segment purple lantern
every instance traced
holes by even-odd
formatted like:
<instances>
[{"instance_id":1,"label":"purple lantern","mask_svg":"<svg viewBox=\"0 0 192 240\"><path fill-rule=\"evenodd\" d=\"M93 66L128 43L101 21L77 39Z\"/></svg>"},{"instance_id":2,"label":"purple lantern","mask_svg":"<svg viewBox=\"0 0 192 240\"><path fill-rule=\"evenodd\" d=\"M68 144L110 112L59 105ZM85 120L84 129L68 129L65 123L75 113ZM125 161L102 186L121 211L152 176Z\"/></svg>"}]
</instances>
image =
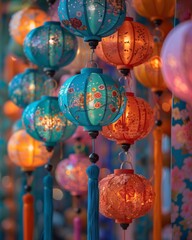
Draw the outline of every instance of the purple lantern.
<instances>
[{"instance_id":1,"label":"purple lantern","mask_svg":"<svg viewBox=\"0 0 192 240\"><path fill-rule=\"evenodd\" d=\"M174 95L184 100L190 104L192 103L191 98L192 100L192 70L191 66L192 58L192 30L191 32L192 26L192 20L179 24L176 28L171 31L165 40L162 50L161 55L163 64L162 67L162 71L164 78L165 82L167 83L167 87L171 90Z\"/></svg>"}]
</instances>

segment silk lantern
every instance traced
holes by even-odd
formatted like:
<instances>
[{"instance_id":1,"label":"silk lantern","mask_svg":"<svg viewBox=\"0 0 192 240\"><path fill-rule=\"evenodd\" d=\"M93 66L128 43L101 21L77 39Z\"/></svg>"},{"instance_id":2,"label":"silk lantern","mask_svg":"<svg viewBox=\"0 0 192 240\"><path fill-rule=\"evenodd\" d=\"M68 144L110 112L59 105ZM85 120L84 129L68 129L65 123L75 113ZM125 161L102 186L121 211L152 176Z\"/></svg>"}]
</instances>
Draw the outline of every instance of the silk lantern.
<instances>
[{"instance_id":1,"label":"silk lantern","mask_svg":"<svg viewBox=\"0 0 192 240\"><path fill-rule=\"evenodd\" d=\"M43 141L47 147L47 148L51 150L61 138L65 136L65 132L68 127L70 128L72 127L75 132L75 128L74 125L70 124L68 126L68 121L60 110L58 103L58 98L56 97L44 96L39 100L34 102L28 105L25 109L22 116L23 122L27 132L30 135L34 138L40 141Z\"/></svg>"},{"instance_id":2,"label":"silk lantern","mask_svg":"<svg viewBox=\"0 0 192 240\"><path fill-rule=\"evenodd\" d=\"M40 26L44 24L43 23L49 20L50 19L48 15L43 11L37 7L35 6L30 6L30 7L23 9L19 11L14 14L13 15L10 21L9 26L10 34L13 38L18 44L23 45L24 40L26 36L31 30Z\"/></svg>"},{"instance_id":3,"label":"silk lantern","mask_svg":"<svg viewBox=\"0 0 192 240\"><path fill-rule=\"evenodd\" d=\"M124 230L126 229L133 219L140 217L144 215L151 209L153 202L154 198L154 194L153 189L151 184L145 177L141 175L135 174L133 169L116 169L113 174L111 174L101 180L99 184L100 206L100 213L106 217L110 218L115 219L115 222L120 224Z\"/></svg>"},{"instance_id":4,"label":"silk lantern","mask_svg":"<svg viewBox=\"0 0 192 240\"><path fill-rule=\"evenodd\" d=\"M133 18L126 17L126 18L121 27L113 34L108 37L102 39L97 48L96 51L97 56L107 63L115 66L121 71L131 69L136 66L144 62L151 56L153 48L153 42L152 37L148 29L143 25L137 22L133 22Z\"/></svg>"},{"instance_id":5,"label":"silk lantern","mask_svg":"<svg viewBox=\"0 0 192 240\"><path fill-rule=\"evenodd\" d=\"M37 28L31 31L27 36L24 43L24 51L28 59L39 67L45 69L49 75L53 70L53 72L62 67L72 62L75 57L77 49L77 40L75 36L63 28L61 26L59 22L53 22L49 21L51 22L47 22L42 26Z\"/></svg>"},{"instance_id":6,"label":"silk lantern","mask_svg":"<svg viewBox=\"0 0 192 240\"><path fill-rule=\"evenodd\" d=\"M134 96L134 93L130 92L127 93L127 102L126 107L123 114L122 115L117 121L107 126L104 126L102 131L102 135L108 139L111 140L115 141L123 147L129 146L134 143L134 142L143 138L148 135L152 128L154 124L154 113L152 109L148 103L143 99Z\"/></svg>"},{"instance_id":7,"label":"silk lantern","mask_svg":"<svg viewBox=\"0 0 192 240\"><path fill-rule=\"evenodd\" d=\"M133 0L132 4L136 11L138 13L142 16L147 18L151 20L152 21L161 19L159 20L162 20L168 18L170 18L174 16L175 4L176 4L175 0L168 0L170 1L164 0L153 0L152 2L149 0Z\"/></svg>"},{"instance_id":8,"label":"silk lantern","mask_svg":"<svg viewBox=\"0 0 192 240\"><path fill-rule=\"evenodd\" d=\"M191 101L192 93L191 95L192 83L192 72L190 64L192 60L192 56L190 54L192 49L192 45L191 43L192 39L192 35L190 31L192 24L191 20L180 24L171 31L168 35L164 42L163 47L161 52L162 62L162 72L167 86L172 93L176 96L187 102L191 105ZM177 39L177 41L174 40Z\"/></svg>"},{"instance_id":9,"label":"silk lantern","mask_svg":"<svg viewBox=\"0 0 192 240\"><path fill-rule=\"evenodd\" d=\"M17 106L10 100L9 100L5 102L3 106L3 111L5 116L6 116L12 120L14 121L19 119L20 118L22 114L22 110Z\"/></svg>"},{"instance_id":10,"label":"silk lantern","mask_svg":"<svg viewBox=\"0 0 192 240\"><path fill-rule=\"evenodd\" d=\"M39 100L42 95L44 92L44 84L47 79L48 79L47 76L42 73L38 70L36 69L32 69L28 68L25 72L20 74L16 75L10 83L9 86L9 95L11 100L18 106L22 108L24 108L29 104L34 101Z\"/></svg>"},{"instance_id":11,"label":"silk lantern","mask_svg":"<svg viewBox=\"0 0 192 240\"><path fill-rule=\"evenodd\" d=\"M117 28L121 25L124 20L126 13L126 8L125 1L121 0L110 1L102 0L100 2L94 1L86 2L88 1L82 0L81 2L75 1L71 3L69 0L65 1L66 0L61 0L59 4L58 11L59 18L62 23L66 28L77 36L84 37L84 41L89 41L92 48L95 48L102 37L108 36L115 32Z\"/></svg>"},{"instance_id":12,"label":"silk lantern","mask_svg":"<svg viewBox=\"0 0 192 240\"><path fill-rule=\"evenodd\" d=\"M66 117L72 122L77 125L84 126L87 131L100 131L104 125L107 125L112 122L116 120L116 118L120 117L123 112L126 100L123 90L119 90L120 88L118 82L116 82L107 75L102 73L102 69L96 68L83 68L80 74L73 76L66 81L62 86L59 93L59 105L62 111Z\"/></svg>"},{"instance_id":13,"label":"silk lantern","mask_svg":"<svg viewBox=\"0 0 192 240\"><path fill-rule=\"evenodd\" d=\"M160 55L161 50L162 46L162 43L158 42L156 42L155 44L154 42L154 47L152 56L145 62L142 64L138 66L134 67L134 73L137 80L146 87L150 88L151 90L155 92L158 91L162 91L166 89L166 85L163 78L161 70L162 65L162 61Z\"/></svg>"}]
</instances>

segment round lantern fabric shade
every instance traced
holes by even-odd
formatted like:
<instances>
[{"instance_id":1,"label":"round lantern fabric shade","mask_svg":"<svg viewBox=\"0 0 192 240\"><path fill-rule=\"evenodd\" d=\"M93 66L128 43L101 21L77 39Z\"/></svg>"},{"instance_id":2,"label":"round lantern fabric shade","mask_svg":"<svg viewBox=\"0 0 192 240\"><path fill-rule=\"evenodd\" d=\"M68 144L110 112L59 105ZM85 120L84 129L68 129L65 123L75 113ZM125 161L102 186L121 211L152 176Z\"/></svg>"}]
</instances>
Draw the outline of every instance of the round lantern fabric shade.
<instances>
[{"instance_id":1,"label":"round lantern fabric shade","mask_svg":"<svg viewBox=\"0 0 192 240\"><path fill-rule=\"evenodd\" d=\"M170 18L174 16L175 6L175 0L152 0L154 1L148 0L133 0L132 4L135 9L140 15L149 19L153 21L154 20L156 20Z\"/></svg>"},{"instance_id":2,"label":"round lantern fabric shade","mask_svg":"<svg viewBox=\"0 0 192 240\"><path fill-rule=\"evenodd\" d=\"M67 132L69 127L70 128L70 132L72 136L73 132L71 129L75 131L76 127L68 121L60 110L58 103L58 98L56 97L43 96L40 100L34 102L27 106L23 113L22 117L24 125L28 134L29 134L34 138L45 143L46 146L51 147L55 146L56 144L60 139L65 137L65 132ZM66 135L70 137L68 133Z\"/></svg>"},{"instance_id":3,"label":"round lantern fabric shade","mask_svg":"<svg viewBox=\"0 0 192 240\"><path fill-rule=\"evenodd\" d=\"M120 117L123 112L126 102L126 98L122 88L120 91L120 85L108 76L102 73L102 69L96 68L83 68L80 74L73 76L66 81L62 86L59 93L59 105L62 111L66 117L72 122L80 126L84 126L86 130L91 131L97 131L101 130L102 126L107 125L115 120Z\"/></svg>"},{"instance_id":4,"label":"round lantern fabric shade","mask_svg":"<svg viewBox=\"0 0 192 240\"><path fill-rule=\"evenodd\" d=\"M44 84L47 79L48 79L47 76L40 72L39 70L35 69L28 69L23 73L19 74L15 76L9 85L9 96L12 101L18 106L22 108L24 108L29 104L34 101L40 99L43 94L44 90Z\"/></svg>"},{"instance_id":5,"label":"round lantern fabric shade","mask_svg":"<svg viewBox=\"0 0 192 240\"><path fill-rule=\"evenodd\" d=\"M86 170L89 165L90 165L89 158L87 157L83 154L70 154L68 158L61 161L57 166L55 174L56 179L59 185L66 190L70 191L72 195L78 196L80 195L84 195L87 191L88 182L88 178L86 174Z\"/></svg>"},{"instance_id":6,"label":"round lantern fabric shade","mask_svg":"<svg viewBox=\"0 0 192 240\"><path fill-rule=\"evenodd\" d=\"M24 51L27 57L30 61L38 66L38 67L47 69L56 70L61 67L65 66L73 61L75 57L77 50L78 45L76 37L66 30L67 29L62 28L59 22L53 22L49 21L51 22L47 22L42 26L37 28L31 31L27 36L24 43Z\"/></svg>"},{"instance_id":7,"label":"round lantern fabric shade","mask_svg":"<svg viewBox=\"0 0 192 240\"><path fill-rule=\"evenodd\" d=\"M29 135L27 134L25 130L19 130L13 134L9 140L8 145L8 154L10 158L15 164L19 166L26 171L30 171L35 169L37 167L44 166L42 165L46 164L52 155L52 154L48 152L42 142L40 142L34 139Z\"/></svg>"},{"instance_id":8,"label":"round lantern fabric shade","mask_svg":"<svg viewBox=\"0 0 192 240\"><path fill-rule=\"evenodd\" d=\"M23 45L24 40L26 36L31 30L40 26L44 24L43 23L49 20L50 19L48 15L43 11L37 7L33 6L30 6L30 7L23 9L19 11L14 14L13 15L10 21L9 27L10 33L14 40L21 45Z\"/></svg>"},{"instance_id":9,"label":"round lantern fabric shade","mask_svg":"<svg viewBox=\"0 0 192 240\"><path fill-rule=\"evenodd\" d=\"M99 184L100 204L100 213L106 217L115 219L116 223L131 223L133 219L140 217L144 215L151 209L153 202L154 198L154 194L152 186L150 182L144 177L138 174L134 174L133 170L127 169L121 169L115 170L114 174L111 174L101 180Z\"/></svg>"},{"instance_id":10,"label":"round lantern fabric shade","mask_svg":"<svg viewBox=\"0 0 192 240\"><path fill-rule=\"evenodd\" d=\"M130 69L144 62L151 56L153 48L153 41L152 36L147 28L143 25L139 23L133 21L133 19L126 17L126 18L122 25L114 34L102 39L97 48L96 51L97 56L102 60L107 63L115 66L119 69Z\"/></svg>"},{"instance_id":11,"label":"round lantern fabric shade","mask_svg":"<svg viewBox=\"0 0 192 240\"><path fill-rule=\"evenodd\" d=\"M102 37L108 36L115 32L117 28L121 25L124 20L126 13L126 6L124 0L118 0L112 1L102 0L98 2L96 1L90 1L82 0L81 2L77 1L70 2L70 0L61 0L59 4L58 13L60 20L65 27L70 31L76 35L84 38L85 41L94 41L92 40L100 41Z\"/></svg>"},{"instance_id":12,"label":"round lantern fabric shade","mask_svg":"<svg viewBox=\"0 0 192 240\"><path fill-rule=\"evenodd\" d=\"M101 132L103 136L110 140L116 141L118 145L119 144L134 144L135 141L143 138L148 135L152 128L154 124L154 114L152 109L148 103L144 100L140 98L136 97L135 97L133 93L127 93L127 98L128 98L125 110L121 117L115 122L107 126L104 126L102 132Z\"/></svg>"},{"instance_id":13,"label":"round lantern fabric shade","mask_svg":"<svg viewBox=\"0 0 192 240\"><path fill-rule=\"evenodd\" d=\"M171 90L174 95L191 104L192 94L192 71L191 67L192 57L191 53L192 51L192 36L191 32L192 24L191 20L180 24L170 32L165 41L161 52L162 62L163 62L162 69L163 76L168 88Z\"/></svg>"},{"instance_id":14,"label":"round lantern fabric shade","mask_svg":"<svg viewBox=\"0 0 192 240\"><path fill-rule=\"evenodd\" d=\"M138 66L134 67L134 74L138 81L146 87L150 88L154 91L162 91L166 89L166 85L163 78L161 70L162 65L162 61L160 56L162 44L163 43L156 43L155 42L154 47L152 56L144 63Z\"/></svg>"}]
</instances>

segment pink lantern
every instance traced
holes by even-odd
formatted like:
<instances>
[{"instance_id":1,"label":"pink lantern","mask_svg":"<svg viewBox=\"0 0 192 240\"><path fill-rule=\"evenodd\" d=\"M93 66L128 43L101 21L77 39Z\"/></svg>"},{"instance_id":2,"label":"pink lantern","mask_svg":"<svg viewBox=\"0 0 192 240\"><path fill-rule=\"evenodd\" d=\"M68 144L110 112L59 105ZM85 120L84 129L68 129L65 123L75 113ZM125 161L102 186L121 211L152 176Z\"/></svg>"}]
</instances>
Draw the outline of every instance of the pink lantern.
<instances>
[{"instance_id":1,"label":"pink lantern","mask_svg":"<svg viewBox=\"0 0 192 240\"><path fill-rule=\"evenodd\" d=\"M162 67L162 71L164 78L165 82L167 83L167 87L171 90L174 95L191 104L192 94L192 70L191 66L192 58L192 31L191 33L192 25L192 21L188 21L178 25L176 28L171 31L165 40L162 50L161 55L163 64Z\"/></svg>"},{"instance_id":2,"label":"pink lantern","mask_svg":"<svg viewBox=\"0 0 192 240\"><path fill-rule=\"evenodd\" d=\"M89 158L87 157L83 154L71 154L68 159L65 159L58 164L56 169L55 176L57 181L60 186L66 190L70 191L72 195L76 196L85 194L87 192L88 178L86 172L87 167L91 164L90 163Z\"/></svg>"}]
</instances>

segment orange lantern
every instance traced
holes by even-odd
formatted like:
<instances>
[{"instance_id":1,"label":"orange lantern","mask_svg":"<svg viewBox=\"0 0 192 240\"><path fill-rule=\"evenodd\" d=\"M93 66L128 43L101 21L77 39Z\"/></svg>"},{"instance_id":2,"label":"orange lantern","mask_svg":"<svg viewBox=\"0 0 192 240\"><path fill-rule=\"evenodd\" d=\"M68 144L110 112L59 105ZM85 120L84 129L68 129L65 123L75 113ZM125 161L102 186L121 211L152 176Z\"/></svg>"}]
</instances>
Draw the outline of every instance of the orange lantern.
<instances>
[{"instance_id":1,"label":"orange lantern","mask_svg":"<svg viewBox=\"0 0 192 240\"><path fill-rule=\"evenodd\" d=\"M148 135L152 128L154 124L154 114L152 109L148 103L144 100L140 98L134 96L134 93L128 91L127 96L128 98L126 107L122 116L115 122L107 126L104 126L102 130L102 135L107 138L111 140L113 140L117 142L117 144L126 145L134 144L135 141L143 138L147 135Z\"/></svg>"},{"instance_id":2,"label":"orange lantern","mask_svg":"<svg viewBox=\"0 0 192 240\"><path fill-rule=\"evenodd\" d=\"M47 163L52 154L47 151L45 145L44 147L43 143L33 139L30 135L27 134L25 130L19 130L13 134L9 140L8 145L8 154L10 158L15 164L19 166L26 171L31 171L35 169L35 168L43 165Z\"/></svg>"},{"instance_id":3,"label":"orange lantern","mask_svg":"<svg viewBox=\"0 0 192 240\"><path fill-rule=\"evenodd\" d=\"M100 213L109 218L115 219L116 223L120 223L123 229L127 224L127 228L130 223L131 223L133 219L140 217L146 214L151 208L153 203L154 197L154 192L151 183L144 177L140 175L134 173L134 169L116 169L114 173L109 175L101 180L99 184L100 204Z\"/></svg>"},{"instance_id":4,"label":"orange lantern","mask_svg":"<svg viewBox=\"0 0 192 240\"><path fill-rule=\"evenodd\" d=\"M162 61L160 55L162 44L163 43L157 42L154 45L153 53L149 60L142 64L134 68L134 73L138 81L146 87L153 89L151 90L154 91L162 91L166 89L166 85L163 78L161 71Z\"/></svg>"},{"instance_id":5,"label":"orange lantern","mask_svg":"<svg viewBox=\"0 0 192 240\"><path fill-rule=\"evenodd\" d=\"M153 47L153 40L151 35L148 29L143 25L139 23L133 21L133 19L127 17L122 25L118 30L118 31L108 37L103 38L96 49L96 54L104 61L115 66L120 70L126 69L130 69L144 62L151 56Z\"/></svg>"},{"instance_id":6,"label":"orange lantern","mask_svg":"<svg viewBox=\"0 0 192 240\"><path fill-rule=\"evenodd\" d=\"M30 7L23 9L15 13L11 18L9 26L10 34L16 42L22 45L26 36L31 30L40 26L46 21L49 21L50 18L49 17L46 13L37 7L35 6L30 6Z\"/></svg>"},{"instance_id":7,"label":"orange lantern","mask_svg":"<svg viewBox=\"0 0 192 240\"><path fill-rule=\"evenodd\" d=\"M3 111L5 115L6 116L12 120L17 120L21 117L22 111L22 109L15 105L12 101L8 100L9 101L6 101L3 107Z\"/></svg>"},{"instance_id":8,"label":"orange lantern","mask_svg":"<svg viewBox=\"0 0 192 240\"><path fill-rule=\"evenodd\" d=\"M174 0L137 0L133 0L132 4L136 11L138 13L142 16L147 18L153 21L156 20L170 18L174 16L175 5L176 1Z\"/></svg>"}]
</instances>

